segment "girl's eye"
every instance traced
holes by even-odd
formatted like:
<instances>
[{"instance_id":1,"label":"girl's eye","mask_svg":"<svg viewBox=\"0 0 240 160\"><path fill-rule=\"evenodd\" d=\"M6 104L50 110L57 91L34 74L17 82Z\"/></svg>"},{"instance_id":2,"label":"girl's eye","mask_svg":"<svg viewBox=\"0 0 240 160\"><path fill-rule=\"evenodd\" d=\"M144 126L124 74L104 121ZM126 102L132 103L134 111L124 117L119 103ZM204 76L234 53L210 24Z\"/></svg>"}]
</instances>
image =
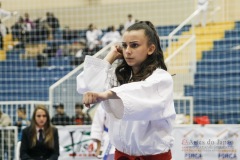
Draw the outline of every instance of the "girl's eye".
<instances>
[{"instance_id":1,"label":"girl's eye","mask_svg":"<svg viewBox=\"0 0 240 160\"><path fill-rule=\"evenodd\" d=\"M122 46L125 50L127 48L127 44L123 43Z\"/></svg>"},{"instance_id":2,"label":"girl's eye","mask_svg":"<svg viewBox=\"0 0 240 160\"><path fill-rule=\"evenodd\" d=\"M136 48L140 45L136 43L135 43L131 43L129 44L130 48ZM128 46L126 43L123 43L122 46L125 50Z\"/></svg>"},{"instance_id":3,"label":"girl's eye","mask_svg":"<svg viewBox=\"0 0 240 160\"><path fill-rule=\"evenodd\" d=\"M136 43L131 43L130 46L132 48L137 48L139 45Z\"/></svg>"},{"instance_id":4,"label":"girl's eye","mask_svg":"<svg viewBox=\"0 0 240 160\"><path fill-rule=\"evenodd\" d=\"M44 117L45 119L46 115L37 115L38 118L43 117Z\"/></svg>"}]
</instances>

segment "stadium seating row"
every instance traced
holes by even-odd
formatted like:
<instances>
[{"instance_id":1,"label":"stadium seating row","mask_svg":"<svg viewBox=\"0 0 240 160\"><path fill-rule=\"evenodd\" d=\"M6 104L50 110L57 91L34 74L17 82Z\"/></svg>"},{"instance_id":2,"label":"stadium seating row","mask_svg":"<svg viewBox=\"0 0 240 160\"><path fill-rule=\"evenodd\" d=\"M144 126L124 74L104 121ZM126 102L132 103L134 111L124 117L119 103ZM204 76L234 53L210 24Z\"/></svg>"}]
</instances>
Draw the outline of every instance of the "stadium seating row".
<instances>
[{"instance_id":1,"label":"stadium seating row","mask_svg":"<svg viewBox=\"0 0 240 160\"><path fill-rule=\"evenodd\" d=\"M184 92L185 96L194 96L194 115L197 116L207 115L210 119L212 124L216 120L223 119L225 123L234 123L234 124L239 122L240 109L240 99L239 101L240 93L240 50L234 47L240 46L240 22L236 22L233 30L226 31L224 39L214 41L213 49L203 52L202 60L197 62L197 68L196 72L194 76L194 85L186 85L184 88Z\"/></svg>"}]
</instances>

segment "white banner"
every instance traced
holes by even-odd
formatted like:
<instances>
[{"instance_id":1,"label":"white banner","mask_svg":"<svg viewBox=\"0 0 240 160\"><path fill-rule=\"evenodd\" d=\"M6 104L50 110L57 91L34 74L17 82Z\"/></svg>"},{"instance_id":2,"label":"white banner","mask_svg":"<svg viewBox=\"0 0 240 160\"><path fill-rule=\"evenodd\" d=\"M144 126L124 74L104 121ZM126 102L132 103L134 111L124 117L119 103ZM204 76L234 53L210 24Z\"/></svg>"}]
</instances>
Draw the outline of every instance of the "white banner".
<instances>
[{"instance_id":1,"label":"white banner","mask_svg":"<svg viewBox=\"0 0 240 160\"><path fill-rule=\"evenodd\" d=\"M205 125L204 127L199 125L180 125L182 126L175 127L173 133L175 140L174 145L172 149L173 160L240 160L240 125ZM64 127L58 127L59 132L60 148L60 155L59 160L66 160L76 159L90 160L98 159L94 155L94 148L96 147L90 137L90 126L66 126Z\"/></svg>"},{"instance_id":2,"label":"white banner","mask_svg":"<svg viewBox=\"0 0 240 160\"><path fill-rule=\"evenodd\" d=\"M59 137L60 149L60 155L59 160L63 160L80 159L98 159L94 157L94 153L93 147L94 144L90 137L90 126L58 126Z\"/></svg>"},{"instance_id":3,"label":"white banner","mask_svg":"<svg viewBox=\"0 0 240 160\"><path fill-rule=\"evenodd\" d=\"M204 127L199 125L183 126L175 127L173 134L175 138L175 142L172 150L173 156L173 160L240 160L240 125L205 125Z\"/></svg>"}]
</instances>

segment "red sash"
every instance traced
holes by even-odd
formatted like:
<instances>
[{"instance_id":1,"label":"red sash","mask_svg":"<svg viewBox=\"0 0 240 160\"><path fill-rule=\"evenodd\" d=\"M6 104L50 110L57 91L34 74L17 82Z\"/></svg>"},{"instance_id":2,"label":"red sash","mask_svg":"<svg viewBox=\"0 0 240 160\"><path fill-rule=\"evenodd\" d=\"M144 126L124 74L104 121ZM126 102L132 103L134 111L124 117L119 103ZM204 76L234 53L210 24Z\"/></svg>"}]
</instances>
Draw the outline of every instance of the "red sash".
<instances>
[{"instance_id":1,"label":"red sash","mask_svg":"<svg viewBox=\"0 0 240 160\"><path fill-rule=\"evenodd\" d=\"M172 156L171 157L171 152L170 150L167 152L159 154L154 155L138 156L131 156L117 150L115 151L114 160L171 160Z\"/></svg>"}]
</instances>

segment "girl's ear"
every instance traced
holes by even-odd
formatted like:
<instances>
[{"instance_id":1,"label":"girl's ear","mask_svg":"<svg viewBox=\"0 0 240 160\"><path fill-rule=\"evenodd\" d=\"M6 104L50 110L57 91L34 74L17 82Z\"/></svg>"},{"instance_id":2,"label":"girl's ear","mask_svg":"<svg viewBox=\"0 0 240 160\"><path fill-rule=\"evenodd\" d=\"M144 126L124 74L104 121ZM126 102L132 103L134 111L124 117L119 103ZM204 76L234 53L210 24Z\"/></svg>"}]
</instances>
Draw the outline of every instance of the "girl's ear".
<instances>
[{"instance_id":1,"label":"girl's ear","mask_svg":"<svg viewBox=\"0 0 240 160\"><path fill-rule=\"evenodd\" d=\"M154 44L151 44L148 50L148 55L154 54L152 53L154 52L156 48Z\"/></svg>"}]
</instances>

